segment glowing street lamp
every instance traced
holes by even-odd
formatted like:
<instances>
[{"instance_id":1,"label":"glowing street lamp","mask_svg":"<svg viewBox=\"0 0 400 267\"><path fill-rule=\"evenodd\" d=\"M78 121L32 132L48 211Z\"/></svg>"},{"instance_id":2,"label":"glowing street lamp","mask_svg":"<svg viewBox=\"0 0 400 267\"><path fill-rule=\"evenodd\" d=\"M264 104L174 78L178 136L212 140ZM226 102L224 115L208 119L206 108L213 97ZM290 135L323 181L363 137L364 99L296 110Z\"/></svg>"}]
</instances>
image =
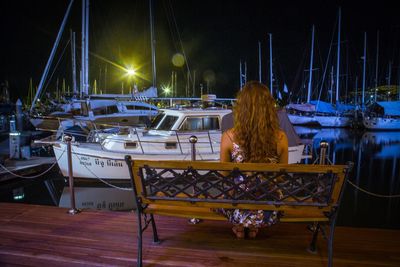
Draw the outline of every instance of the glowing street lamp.
<instances>
[{"instance_id":1,"label":"glowing street lamp","mask_svg":"<svg viewBox=\"0 0 400 267\"><path fill-rule=\"evenodd\" d=\"M130 68L126 70L127 75L132 77L132 76L136 75L136 71L134 69Z\"/></svg>"},{"instance_id":2,"label":"glowing street lamp","mask_svg":"<svg viewBox=\"0 0 400 267\"><path fill-rule=\"evenodd\" d=\"M171 87L170 87L167 85L161 85L161 89L163 90L165 96L169 95L171 92Z\"/></svg>"}]
</instances>

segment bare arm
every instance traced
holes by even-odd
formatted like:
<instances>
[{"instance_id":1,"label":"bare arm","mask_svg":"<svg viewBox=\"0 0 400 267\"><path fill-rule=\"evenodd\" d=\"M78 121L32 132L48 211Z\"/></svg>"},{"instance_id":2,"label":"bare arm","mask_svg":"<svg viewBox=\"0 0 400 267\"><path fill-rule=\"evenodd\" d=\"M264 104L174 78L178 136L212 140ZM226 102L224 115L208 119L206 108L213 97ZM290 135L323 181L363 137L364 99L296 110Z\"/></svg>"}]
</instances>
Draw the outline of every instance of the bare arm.
<instances>
[{"instance_id":1,"label":"bare arm","mask_svg":"<svg viewBox=\"0 0 400 267\"><path fill-rule=\"evenodd\" d=\"M288 140L286 135L285 132L281 131L280 130L279 136L278 145L279 163L285 164L288 164Z\"/></svg>"},{"instance_id":2,"label":"bare arm","mask_svg":"<svg viewBox=\"0 0 400 267\"><path fill-rule=\"evenodd\" d=\"M226 131L222 134L220 148L220 161L223 162L229 162L231 161L231 157L232 141L230 137L228 135L229 130L227 131Z\"/></svg>"}]
</instances>

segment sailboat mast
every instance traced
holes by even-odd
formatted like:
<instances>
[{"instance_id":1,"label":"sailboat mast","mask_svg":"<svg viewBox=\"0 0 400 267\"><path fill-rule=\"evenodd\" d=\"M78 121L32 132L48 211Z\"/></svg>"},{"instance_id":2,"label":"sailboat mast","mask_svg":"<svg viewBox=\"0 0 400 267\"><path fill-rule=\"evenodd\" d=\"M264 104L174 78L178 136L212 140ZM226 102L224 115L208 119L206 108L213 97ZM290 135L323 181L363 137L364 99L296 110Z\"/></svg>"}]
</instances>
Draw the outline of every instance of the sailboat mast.
<instances>
[{"instance_id":1,"label":"sailboat mast","mask_svg":"<svg viewBox=\"0 0 400 267\"><path fill-rule=\"evenodd\" d=\"M73 3L75 1L71 0L64 17L60 28L58 33L49 58L42 76L35 96L32 102L31 109L30 107L30 112L32 112L35 106L35 104L39 97L43 88L43 85L45 80L47 76L57 48L68 17Z\"/></svg>"},{"instance_id":2,"label":"sailboat mast","mask_svg":"<svg viewBox=\"0 0 400 267\"><path fill-rule=\"evenodd\" d=\"M86 39L85 44L85 87L84 85L85 91L85 95L89 95L89 0L84 0L86 1L86 5L85 12L86 13L85 18L85 35Z\"/></svg>"},{"instance_id":3,"label":"sailboat mast","mask_svg":"<svg viewBox=\"0 0 400 267\"><path fill-rule=\"evenodd\" d=\"M149 5L150 29L151 41L152 69L152 86L155 87L156 87L156 61L155 63L156 56L155 52L156 53L155 49L156 43L154 31L154 27L153 8L153 1L151 0L149 0Z\"/></svg>"},{"instance_id":4,"label":"sailboat mast","mask_svg":"<svg viewBox=\"0 0 400 267\"><path fill-rule=\"evenodd\" d=\"M398 83L399 83L397 88L398 92L397 91L398 95L398 99L400 102L400 65L398 68Z\"/></svg>"},{"instance_id":5,"label":"sailboat mast","mask_svg":"<svg viewBox=\"0 0 400 267\"><path fill-rule=\"evenodd\" d=\"M333 71L334 67L332 64L330 75L331 80L330 85L330 93L329 98L330 96L330 103L333 104L333 91L334 81L334 77L333 73L334 73Z\"/></svg>"},{"instance_id":6,"label":"sailboat mast","mask_svg":"<svg viewBox=\"0 0 400 267\"><path fill-rule=\"evenodd\" d=\"M316 26L312 25L312 34L311 51L310 63L309 72L309 79L307 95L307 103L309 103L311 99L312 76L313 64L313 57L314 43L314 39L315 27Z\"/></svg>"},{"instance_id":7,"label":"sailboat mast","mask_svg":"<svg viewBox=\"0 0 400 267\"><path fill-rule=\"evenodd\" d=\"M355 79L355 98L354 102L357 107L358 103L358 76L356 76Z\"/></svg>"},{"instance_id":8,"label":"sailboat mast","mask_svg":"<svg viewBox=\"0 0 400 267\"><path fill-rule=\"evenodd\" d=\"M392 62L390 61L389 60L388 71L387 86L389 87L391 84L391 72Z\"/></svg>"},{"instance_id":9,"label":"sailboat mast","mask_svg":"<svg viewBox=\"0 0 400 267\"><path fill-rule=\"evenodd\" d=\"M82 0L82 14L81 43L81 72L80 91L80 97L82 98L85 93L85 86L86 76L85 78L86 72L86 60L85 62L86 52L85 54L86 47L85 42L86 44L86 26L85 28L86 18L85 20L86 14L85 10L86 8L86 0Z\"/></svg>"},{"instance_id":10,"label":"sailboat mast","mask_svg":"<svg viewBox=\"0 0 400 267\"><path fill-rule=\"evenodd\" d=\"M375 78L375 83L374 98L375 103L377 99L378 82L378 74L379 58L379 31L377 31L377 46L376 57L376 61Z\"/></svg>"},{"instance_id":11,"label":"sailboat mast","mask_svg":"<svg viewBox=\"0 0 400 267\"><path fill-rule=\"evenodd\" d=\"M259 71L259 80L260 84L262 81L262 77L261 79L262 74L261 59L261 43L259 40L258 45L258 55Z\"/></svg>"},{"instance_id":12,"label":"sailboat mast","mask_svg":"<svg viewBox=\"0 0 400 267\"><path fill-rule=\"evenodd\" d=\"M72 83L73 91L73 95L75 98L77 94L76 77L76 50L75 35L75 31L74 33L71 29L70 33L71 45L72 69Z\"/></svg>"},{"instance_id":13,"label":"sailboat mast","mask_svg":"<svg viewBox=\"0 0 400 267\"><path fill-rule=\"evenodd\" d=\"M337 56L337 61L336 80L336 102L340 101L339 100L339 89L340 85L339 85L340 67L340 54L341 32L341 9L339 6L338 17L338 37Z\"/></svg>"},{"instance_id":14,"label":"sailboat mast","mask_svg":"<svg viewBox=\"0 0 400 267\"><path fill-rule=\"evenodd\" d=\"M365 97L365 82L366 76L365 78L366 72L366 46L367 38L367 34L365 31L364 36L364 45L363 62L363 76L362 93L361 106L364 107Z\"/></svg>"},{"instance_id":15,"label":"sailboat mast","mask_svg":"<svg viewBox=\"0 0 400 267\"><path fill-rule=\"evenodd\" d=\"M273 68L272 51L272 35L273 34L269 33L270 49L270 90L272 97L273 95Z\"/></svg>"}]
</instances>

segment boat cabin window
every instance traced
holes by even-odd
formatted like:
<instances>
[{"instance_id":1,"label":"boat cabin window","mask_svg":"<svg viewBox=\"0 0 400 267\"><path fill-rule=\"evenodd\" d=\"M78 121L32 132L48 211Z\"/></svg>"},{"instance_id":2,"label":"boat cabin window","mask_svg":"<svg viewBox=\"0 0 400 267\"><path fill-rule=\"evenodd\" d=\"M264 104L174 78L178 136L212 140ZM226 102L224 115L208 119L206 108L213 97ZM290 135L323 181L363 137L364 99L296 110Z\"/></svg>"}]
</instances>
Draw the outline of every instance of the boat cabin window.
<instances>
[{"instance_id":1,"label":"boat cabin window","mask_svg":"<svg viewBox=\"0 0 400 267\"><path fill-rule=\"evenodd\" d=\"M105 115L110 114L119 113L118 107L115 105L110 105L112 106L108 106L96 108L92 110L94 115Z\"/></svg>"},{"instance_id":2,"label":"boat cabin window","mask_svg":"<svg viewBox=\"0 0 400 267\"><path fill-rule=\"evenodd\" d=\"M165 131L171 130L172 126L174 125L178 118L178 116L173 116L167 115L156 129L159 130L167 130Z\"/></svg>"},{"instance_id":3,"label":"boat cabin window","mask_svg":"<svg viewBox=\"0 0 400 267\"><path fill-rule=\"evenodd\" d=\"M182 125L180 129L182 131L188 131L215 130L219 130L220 128L219 119L216 115L215 117L190 117L186 118Z\"/></svg>"},{"instance_id":4,"label":"boat cabin window","mask_svg":"<svg viewBox=\"0 0 400 267\"><path fill-rule=\"evenodd\" d=\"M126 105L127 110L152 110L156 111L157 109L150 107L143 106L133 105Z\"/></svg>"}]
</instances>

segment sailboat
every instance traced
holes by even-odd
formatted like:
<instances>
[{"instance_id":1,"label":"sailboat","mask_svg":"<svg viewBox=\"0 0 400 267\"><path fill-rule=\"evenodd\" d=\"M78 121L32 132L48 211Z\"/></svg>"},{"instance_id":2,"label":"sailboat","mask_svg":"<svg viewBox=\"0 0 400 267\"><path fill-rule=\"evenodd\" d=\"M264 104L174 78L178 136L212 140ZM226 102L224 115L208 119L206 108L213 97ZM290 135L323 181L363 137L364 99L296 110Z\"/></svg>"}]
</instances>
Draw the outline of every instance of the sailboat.
<instances>
[{"instance_id":1,"label":"sailboat","mask_svg":"<svg viewBox=\"0 0 400 267\"><path fill-rule=\"evenodd\" d=\"M311 55L310 62L309 79L307 95L307 103L296 104L292 103L286 106L287 113L290 121L293 125L302 125L317 124L314 118L314 114L316 110L314 104L310 103L311 97L312 76L313 62L314 38L315 28L313 24L312 29Z\"/></svg>"},{"instance_id":2,"label":"sailboat","mask_svg":"<svg viewBox=\"0 0 400 267\"><path fill-rule=\"evenodd\" d=\"M307 98L307 102L304 104L291 104L287 105L288 114L291 122L296 125L315 124L325 127L347 127L351 125L354 117L353 112L354 108L353 106L344 104L339 102L339 84L340 40L340 32L341 10L339 9L338 19L339 23L338 28L338 39L337 62L336 89L336 98L335 105L321 100L311 100L312 79L313 61L314 37L314 25L312 29L312 37L311 54L309 74L309 78Z\"/></svg>"},{"instance_id":3,"label":"sailboat","mask_svg":"<svg viewBox=\"0 0 400 267\"><path fill-rule=\"evenodd\" d=\"M338 18L338 32L337 43L338 41L337 50L337 55L336 78L336 93L335 106L329 103L318 100L313 103L316 107L315 113L313 118L317 123L323 127L347 127L351 125L354 117L353 112L352 114L353 107L349 105L341 104L339 101L340 90L339 89L340 85L339 81L340 73L340 59L341 25L341 10L339 7Z\"/></svg>"},{"instance_id":4,"label":"sailboat","mask_svg":"<svg viewBox=\"0 0 400 267\"><path fill-rule=\"evenodd\" d=\"M398 87L398 101L376 101L377 96L378 84L377 78L378 63L376 66L376 76L375 91L374 98L375 102L371 104L366 108L362 114L362 122L364 127L371 130L400 130L400 87ZM364 106L364 95L365 85L363 85L363 94L362 103ZM388 89L390 86L390 72L389 70L388 85ZM365 32L364 50L366 50L366 34ZM377 46L379 49L379 31L378 34L378 39ZM378 51L377 53L377 63L378 61Z\"/></svg>"},{"instance_id":5,"label":"sailboat","mask_svg":"<svg viewBox=\"0 0 400 267\"><path fill-rule=\"evenodd\" d=\"M365 128L375 130L400 130L400 101L379 101L370 105L363 114L363 124Z\"/></svg>"},{"instance_id":6,"label":"sailboat","mask_svg":"<svg viewBox=\"0 0 400 267\"><path fill-rule=\"evenodd\" d=\"M154 79L155 71L153 67L153 85L147 90L126 95L120 95L98 96L89 94L89 0L82 0L82 64L80 91L78 94L76 88L74 35L71 35L73 75L73 79L74 97L68 103L62 104L55 103L50 100L50 103L42 104L39 97L43 92L43 86L46 79L56 51L66 24L74 0L71 0L65 14L40 82L30 110L30 120L36 129L55 131L61 126L63 121L72 119L85 122L99 123L111 125L145 126L158 112L158 108L151 104L136 100L137 98L146 99L153 97L157 97L157 90ZM155 62L153 52L152 57L153 66L156 63ZM50 112L45 111L52 104ZM76 98L80 95L81 99ZM70 123L64 124L69 125Z\"/></svg>"}]
</instances>

